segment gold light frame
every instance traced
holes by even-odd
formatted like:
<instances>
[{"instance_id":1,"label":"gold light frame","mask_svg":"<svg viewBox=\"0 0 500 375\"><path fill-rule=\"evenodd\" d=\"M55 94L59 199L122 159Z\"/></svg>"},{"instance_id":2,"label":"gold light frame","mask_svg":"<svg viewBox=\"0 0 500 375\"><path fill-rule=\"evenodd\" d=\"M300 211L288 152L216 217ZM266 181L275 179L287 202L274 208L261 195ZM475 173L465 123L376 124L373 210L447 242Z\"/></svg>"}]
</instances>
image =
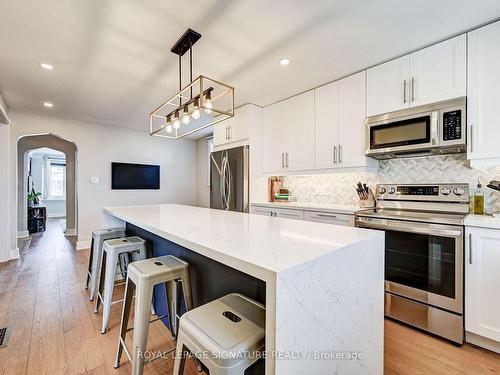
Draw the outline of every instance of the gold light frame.
<instances>
[{"instance_id":1,"label":"gold light frame","mask_svg":"<svg viewBox=\"0 0 500 375\"><path fill-rule=\"evenodd\" d=\"M172 139L179 139L190 135L234 116L234 88L219 81L215 80L203 75L200 75L172 97L163 103L149 114L149 127L150 135L160 137ZM213 120L206 123L206 118L201 118L196 120L191 118L190 123L192 125L181 124L179 129L173 129L171 133L167 133L166 128L167 115L177 111L182 114L185 105L193 103L194 98L199 98L199 111L204 112L211 109ZM214 93L211 96L212 108L207 108L206 103L206 92ZM224 100L229 108L222 108L218 107L218 103L222 103ZM193 90L199 89L199 92L193 96ZM201 122L201 126L192 126L197 122Z\"/></svg>"}]
</instances>

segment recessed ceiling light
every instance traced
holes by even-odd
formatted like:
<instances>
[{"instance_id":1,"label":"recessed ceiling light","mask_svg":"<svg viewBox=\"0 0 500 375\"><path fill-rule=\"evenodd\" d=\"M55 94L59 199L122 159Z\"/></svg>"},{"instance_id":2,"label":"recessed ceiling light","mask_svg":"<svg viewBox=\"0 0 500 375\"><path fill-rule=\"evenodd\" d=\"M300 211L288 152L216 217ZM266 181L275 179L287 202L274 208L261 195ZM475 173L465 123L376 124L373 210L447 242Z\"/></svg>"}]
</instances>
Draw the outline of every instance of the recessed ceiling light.
<instances>
[{"instance_id":1,"label":"recessed ceiling light","mask_svg":"<svg viewBox=\"0 0 500 375\"><path fill-rule=\"evenodd\" d=\"M53 70L54 68L54 66L50 64L46 63L41 63L40 65L43 69L48 70Z\"/></svg>"},{"instance_id":2,"label":"recessed ceiling light","mask_svg":"<svg viewBox=\"0 0 500 375\"><path fill-rule=\"evenodd\" d=\"M279 61L280 65L285 66L289 64L290 64L290 59L286 58L283 58Z\"/></svg>"},{"instance_id":3,"label":"recessed ceiling light","mask_svg":"<svg viewBox=\"0 0 500 375\"><path fill-rule=\"evenodd\" d=\"M53 103L49 102L43 102L44 107L48 108L52 108L54 107Z\"/></svg>"}]
</instances>

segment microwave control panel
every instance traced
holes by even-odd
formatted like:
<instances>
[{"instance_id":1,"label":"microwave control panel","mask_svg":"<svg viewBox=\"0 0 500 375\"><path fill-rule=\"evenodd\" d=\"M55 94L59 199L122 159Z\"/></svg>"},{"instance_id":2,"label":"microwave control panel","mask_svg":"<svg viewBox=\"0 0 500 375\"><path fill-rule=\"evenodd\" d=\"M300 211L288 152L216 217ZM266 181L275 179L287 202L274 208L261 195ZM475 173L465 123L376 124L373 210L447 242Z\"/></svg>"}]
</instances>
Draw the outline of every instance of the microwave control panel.
<instances>
[{"instance_id":1,"label":"microwave control panel","mask_svg":"<svg viewBox=\"0 0 500 375\"><path fill-rule=\"evenodd\" d=\"M461 140L462 136L462 122L461 124L462 116L462 111L459 109L443 113L443 141Z\"/></svg>"}]
</instances>

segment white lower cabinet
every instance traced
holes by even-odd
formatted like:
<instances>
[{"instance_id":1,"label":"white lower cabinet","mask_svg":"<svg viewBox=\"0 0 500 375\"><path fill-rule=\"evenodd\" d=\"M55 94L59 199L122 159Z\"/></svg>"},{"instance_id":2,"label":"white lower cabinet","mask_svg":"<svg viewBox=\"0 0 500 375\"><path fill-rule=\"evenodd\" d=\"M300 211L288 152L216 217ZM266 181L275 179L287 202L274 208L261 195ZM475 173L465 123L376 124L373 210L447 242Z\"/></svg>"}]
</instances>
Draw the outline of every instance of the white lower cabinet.
<instances>
[{"instance_id":1,"label":"white lower cabinet","mask_svg":"<svg viewBox=\"0 0 500 375\"><path fill-rule=\"evenodd\" d=\"M333 213L329 212L328 213L324 212L308 211L304 211L304 219L308 221L320 222L323 223L341 225L350 226L354 226L354 215Z\"/></svg>"},{"instance_id":2,"label":"white lower cabinet","mask_svg":"<svg viewBox=\"0 0 500 375\"><path fill-rule=\"evenodd\" d=\"M252 205L251 213L267 216L288 218L293 219L311 221L337 225L354 226L354 215L331 212L320 212L286 208L276 208L268 206L262 206Z\"/></svg>"},{"instance_id":3,"label":"white lower cabinet","mask_svg":"<svg viewBox=\"0 0 500 375\"><path fill-rule=\"evenodd\" d=\"M467 341L500 352L500 230L469 227L466 227L465 254L465 329L467 333Z\"/></svg>"},{"instance_id":4,"label":"white lower cabinet","mask_svg":"<svg viewBox=\"0 0 500 375\"><path fill-rule=\"evenodd\" d=\"M288 209L277 208L269 207L257 206L253 205L252 208L251 213L256 214L267 216L288 218L291 219L304 220L304 213L302 210Z\"/></svg>"}]
</instances>

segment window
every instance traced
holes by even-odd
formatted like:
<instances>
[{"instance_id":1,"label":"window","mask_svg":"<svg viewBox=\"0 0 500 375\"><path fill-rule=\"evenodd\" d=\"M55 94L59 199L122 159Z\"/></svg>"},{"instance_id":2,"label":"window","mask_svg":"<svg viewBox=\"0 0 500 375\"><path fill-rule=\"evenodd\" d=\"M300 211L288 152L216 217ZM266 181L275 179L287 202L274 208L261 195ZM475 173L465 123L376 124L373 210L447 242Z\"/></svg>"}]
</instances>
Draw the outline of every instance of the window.
<instances>
[{"instance_id":1,"label":"window","mask_svg":"<svg viewBox=\"0 0 500 375\"><path fill-rule=\"evenodd\" d=\"M66 191L66 168L65 161L61 160L47 159L46 161L44 174L45 176L45 184L44 195L46 199L63 200L65 199Z\"/></svg>"}]
</instances>

